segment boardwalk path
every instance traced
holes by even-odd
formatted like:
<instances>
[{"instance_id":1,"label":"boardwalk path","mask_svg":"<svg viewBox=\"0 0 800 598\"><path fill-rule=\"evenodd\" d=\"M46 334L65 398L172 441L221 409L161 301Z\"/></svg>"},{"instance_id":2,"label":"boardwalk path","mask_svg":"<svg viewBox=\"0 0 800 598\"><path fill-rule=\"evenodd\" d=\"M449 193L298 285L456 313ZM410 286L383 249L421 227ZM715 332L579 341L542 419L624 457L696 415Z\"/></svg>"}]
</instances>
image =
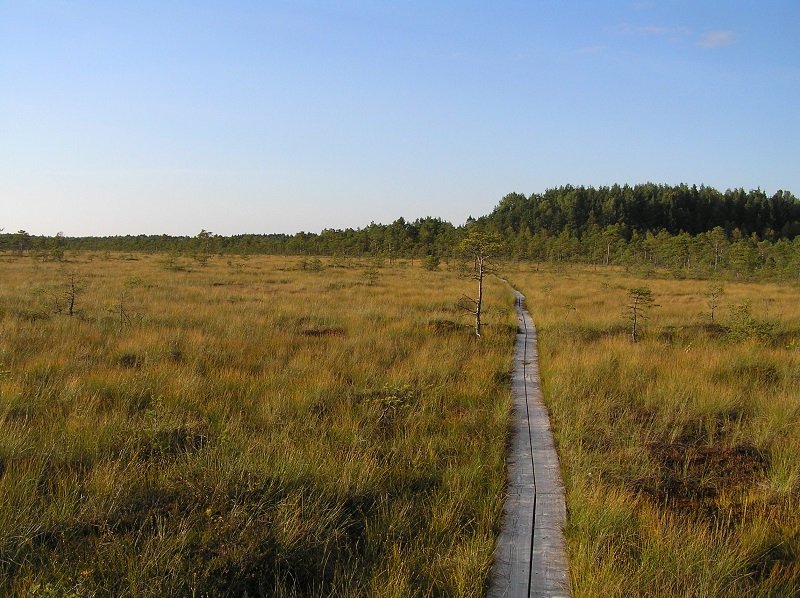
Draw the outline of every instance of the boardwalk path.
<instances>
[{"instance_id":1,"label":"boardwalk path","mask_svg":"<svg viewBox=\"0 0 800 598\"><path fill-rule=\"evenodd\" d=\"M539 374L536 332L531 316L524 307L524 296L514 289L518 321L518 332L515 345L512 384L514 399L513 438L508 460L509 472L509 485L504 517L504 527L499 538L488 596L492 598L569 597L568 574L563 528L566 518L564 489L547 412L543 404Z\"/></svg>"}]
</instances>

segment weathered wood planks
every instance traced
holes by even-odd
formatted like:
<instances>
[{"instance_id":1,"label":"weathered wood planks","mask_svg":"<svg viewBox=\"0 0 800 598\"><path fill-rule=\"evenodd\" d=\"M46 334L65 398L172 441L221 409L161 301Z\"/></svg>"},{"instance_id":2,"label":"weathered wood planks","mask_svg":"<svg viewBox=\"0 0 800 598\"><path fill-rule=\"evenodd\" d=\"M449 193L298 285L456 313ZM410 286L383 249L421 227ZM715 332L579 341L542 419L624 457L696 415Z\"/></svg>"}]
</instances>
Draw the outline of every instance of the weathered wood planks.
<instances>
[{"instance_id":1,"label":"weathered wood planks","mask_svg":"<svg viewBox=\"0 0 800 598\"><path fill-rule=\"evenodd\" d=\"M524 307L524 296L515 289L518 323L518 332L515 345L512 384L514 403L512 442L508 458L509 478L508 494L504 514L504 526L496 546L495 561L488 596L492 598L569 597L568 571L563 530L566 519L566 511L563 484L547 411L543 403L539 375L536 331L531 317Z\"/></svg>"}]
</instances>

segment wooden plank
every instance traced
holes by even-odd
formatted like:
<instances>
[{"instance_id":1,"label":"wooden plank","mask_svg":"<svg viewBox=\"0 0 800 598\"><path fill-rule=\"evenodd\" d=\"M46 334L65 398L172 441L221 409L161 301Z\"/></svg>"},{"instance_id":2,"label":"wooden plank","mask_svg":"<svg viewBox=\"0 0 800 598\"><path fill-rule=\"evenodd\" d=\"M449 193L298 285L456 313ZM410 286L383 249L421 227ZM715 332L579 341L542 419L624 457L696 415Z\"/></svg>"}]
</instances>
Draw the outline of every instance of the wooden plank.
<instances>
[{"instance_id":1,"label":"wooden plank","mask_svg":"<svg viewBox=\"0 0 800 598\"><path fill-rule=\"evenodd\" d=\"M569 597L569 587L565 540L563 530L566 520L566 510L563 484L547 411L543 403L539 376L535 326L530 315L524 308L524 296L515 290L518 324L511 386L514 399L511 448L508 457L508 494L504 511L504 525L499 538L488 596L492 598Z\"/></svg>"}]
</instances>

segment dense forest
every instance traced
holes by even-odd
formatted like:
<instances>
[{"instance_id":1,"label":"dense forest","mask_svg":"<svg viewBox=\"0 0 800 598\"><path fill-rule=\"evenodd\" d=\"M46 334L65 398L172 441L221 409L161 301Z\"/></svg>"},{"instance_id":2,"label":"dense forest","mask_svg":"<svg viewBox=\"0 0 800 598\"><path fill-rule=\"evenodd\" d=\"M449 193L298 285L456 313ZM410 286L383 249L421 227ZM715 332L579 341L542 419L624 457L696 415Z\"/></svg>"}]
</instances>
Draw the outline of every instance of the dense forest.
<instances>
[{"instance_id":1,"label":"dense forest","mask_svg":"<svg viewBox=\"0 0 800 598\"><path fill-rule=\"evenodd\" d=\"M759 189L746 192L742 189L728 190L724 194L710 187L679 185L673 187L649 183L644 185L591 188L566 186L528 197L514 193L507 195L491 214L482 219L496 229L518 234L527 228L531 231L546 230L555 235L567 229L580 238L594 226L604 228L617 225L640 234L666 232L672 235L687 233L694 236L720 227L730 236L737 228L741 236L750 236L754 233L761 239L774 240L785 238L791 240L800 234L800 202L789 192L779 190L771 197Z\"/></svg>"},{"instance_id":2,"label":"dense forest","mask_svg":"<svg viewBox=\"0 0 800 598\"><path fill-rule=\"evenodd\" d=\"M390 224L375 224L359 229L325 229L321 233L271 234L251 234L223 237L204 230L195 236L150 235L102 237L37 237L22 231L0 235L0 250L13 253L30 253L43 259L59 259L67 250L170 252L195 258L215 254L279 254L292 255L420 259L430 256L444 260L455 257L456 248L468 229L475 226L499 234L505 242L505 259L541 262L570 262L668 270L675 275L705 276L727 272L740 276L766 275L793 278L800 278L800 201L789 192L780 190L770 196L760 190L733 189L722 193L710 187L656 185L649 183L635 186L587 187L564 186L528 196L516 193L507 194L489 214L457 226L438 218L428 217L409 222L401 218Z\"/></svg>"}]
</instances>

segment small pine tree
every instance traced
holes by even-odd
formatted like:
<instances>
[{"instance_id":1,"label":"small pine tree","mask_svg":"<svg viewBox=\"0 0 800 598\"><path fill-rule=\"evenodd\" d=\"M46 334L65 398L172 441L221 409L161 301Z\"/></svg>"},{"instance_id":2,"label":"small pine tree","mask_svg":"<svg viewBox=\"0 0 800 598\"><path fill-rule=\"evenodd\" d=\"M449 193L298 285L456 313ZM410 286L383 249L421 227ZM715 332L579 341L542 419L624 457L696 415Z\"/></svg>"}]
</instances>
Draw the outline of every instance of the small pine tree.
<instances>
[{"instance_id":1,"label":"small pine tree","mask_svg":"<svg viewBox=\"0 0 800 598\"><path fill-rule=\"evenodd\" d=\"M376 284L379 277L379 270L374 266L370 266L362 272L361 276L366 282L367 286L373 286Z\"/></svg>"},{"instance_id":2,"label":"small pine tree","mask_svg":"<svg viewBox=\"0 0 800 598\"><path fill-rule=\"evenodd\" d=\"M423 267L430 271L434 271L438 270L441 262L439 258L435 255L432 254L427 256L423 262Z\"/></svg>"},{"instance_id":3,"label":"small pine tree","mask_svg":"<svg viewBox=\"0 0 800 598\"><path fill-rule=\"evenodd\" d=\"M648 287L636 287L628 290L629 301L626 307L627 318L632 322L631 337L632 343L637 343L639 336L641 320L646 319L646 312L648 308L657 307L651 291Z\"/></svg>"},{"instance_id":4,"label":"small pine tree","mask_svg":"<svg viewBox=\"0 0 800 598\"><path fill-rule=\"evenodd\" d=\"M751 340L759 342L764 342L769 339L774 327L773 323L759 320L752 315L752 309L751 302L748 300L736 305L730 305L731 315L731 321L728 332L728 340L731 342L739 342Z\"/></svg>"},{"instance_id":5,"label":"small pine tree","mask_svg":"<svg viewBox=\"0 0 800 598\"><path fill-rule=\"evenodd\" d=\"M709 286L706 296L708 300L707 304L710 309L710 316L711 324L714 324L715 320L715 312L719 305L720 300L725 291L722 285L715 283L710 285Z\"/></svg>"},{"instance_id":6,"label":"small pine tree","mask_svg":"<svg viewBox=\"0 0 800 598\"><path fill-rule=\"evenodd\" d=\"M502 238L495 233L479 231L472 229L460 244L460 249L472 262L472 267L468 276L478 283L477 297L473 298L463 295L461 302L461 307L475 316L475 334L480 338L482 329L481 317L483 308L483 283L486 276L495 273L496 265L491 261L493 257L499 254L503 246Z\"/></svg>"}]
</instances>

